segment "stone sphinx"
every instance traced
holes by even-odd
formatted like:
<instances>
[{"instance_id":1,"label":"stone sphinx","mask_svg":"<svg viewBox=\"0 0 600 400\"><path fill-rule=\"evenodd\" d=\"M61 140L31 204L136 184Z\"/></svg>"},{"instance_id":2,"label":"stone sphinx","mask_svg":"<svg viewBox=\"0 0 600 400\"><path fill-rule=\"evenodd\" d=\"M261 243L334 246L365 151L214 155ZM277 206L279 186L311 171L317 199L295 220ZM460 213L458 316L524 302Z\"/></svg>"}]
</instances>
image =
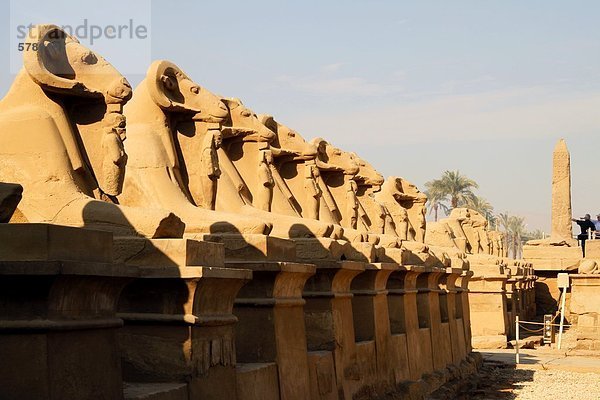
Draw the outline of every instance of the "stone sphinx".
<instances>
[{"instance_id":1,"label":"stone sphinx","mask_svg":"<svg viewBox=\"0 0 600 400\"><path fill-rule=\"evenodd\" d=\"M277 186L284 196L273 198L273 211L311 219L318 219L319 209L322 193L317 181L318 173L315 162L317 151L315 146L309 143L297 132L275 120L273 116L262 114L258 116L261 123L275 134L269 146L276 171L273 175ZM296 177L300 179L292 179Z\"/></svg>"},{"instance_id":2,"label":"stone sphinx","mask_svg":"<svg viewBox=\"0 0 600 400\"><path fill-rule=\"evenodd\" d=\"M308 219L321 220L321 211L326 198L330 205L333 201L330 193L320 175L320 171L317 165L317 148L314 144L307 141L297 132L277 121L271 115L259 115L261 122L268 128L275 133L275 138L269 143L274 162L275 169L274 174L277 184L284 196L274 197L273 207L276 212L293 215L298 215ZM334 224L331 238L338 239L343 238L344 229L331 218L325 218L324 222Z\"/></svg>"},{"instance_id":3,"label":"stone sphinx","mask_svg":"<svg viewBox=\"0 0 600 400\"><path fill-rule=\"evenodd\" d=\"M402 240L408 240L398 235L394 219L387 205L380 201L378 196L381 194L382 186L385 182L383 176L369 163L354 153L350 153L351 157L355 160L359 167L359 170L353 179L356 183L357 187L358 213L358 230L363 232L368 233L370 241L384 248L400 248ZM406 214L405 222L408 222L408 215Z\"/></svg>"},{"instance_id":4,"label":"stone sphinx","mask_svg":"<svg viewBox=\"0 0 600 400\"><path fill-rule=\"evenodd\" d=\"M120 199L124 204L141 207L160 207L174 211L186 223L186 234L203 233L226 233L267 234L271 226L255 218L251 218L213 210L216 196L216 182L220 175L217 153L221 140L220 124L229 112L219 98L193 81L176 65L167 61L155 61L148 70L146 77L135 90L132 99L125 108L128 124L128 139L125 145L130 159L123 192Z\"/></svg>"},{"instance_id":5,"label":"stone sphinx","mask_svg":"<svg viewBox=\"0 0 600 400\"><path fill-rule=\"evenodd\" d=\"M427 227L425 217L427 197L413 184L401 177L390 177L382 184L381 189L374 194L374 199L384 207L391 221L390 230L398 239L398 247L404 250L403 258L408 262L427 265L448 266L451 262L445 250L438 247L431 247L425 243L425 232Z\"/></svg>"},{"instance_id":6,"label":"stone sphinx","mask_svg":"<svg viewBox=\"0 0 600 400\"><path fill-rule=\"evenodd\" d=\"M498 239L498 235L491 235L495 237L492 239L488 230L488 223L486 218L481 214L473 209L465 208L454 208L451 212L448 218L441 220L448 224L452 231L456 239L455 240L460 247L464 246L464 251L471 254L494 255L494 244L491 242ZM495 246L497 247L501 245L496 242Z\"/></svg>"},{"instance_id":7,"label":"stone sphinx","mask_svg":"<svg viewBox=\"0 0 600 400\"><path fill-rule=\"evenodd\" d=\"M488 234L491 250L490 254L500 257L508 257L505 253L505 246L504 244L505 240L504 233L494 230L488 231Z\"/></svg>"},{"instance_id":8,"label":"stone sphinx","mask_svg":"<svg viewBox=\"0 0 600 400\"><path fill-rule=\"evenodd\" d=\"M479 232L473 225L474 222L472 218L474 211L467 208L454 208L451 212L448 218L448 223L453 230L456 237L464 237L466 242L466 251L471 254L478 254L482 252L481 243ZM460 224L459 228L456 223Z\"/></svg>"},{"instance_id":9,"label":"stone sphinx","mask_svg":"<svg viewBox=\"0 0 600 400\"><path fill-rule=\"evenodd\" d=\"M481 214L474 210L462 207L453 209L448 217L437 222L428 224L426 241L433 249L442 248L451 256L466 257L473 267L472 269L479 272L486 271L500 274L507 267L502 255L493 254L493 245L499 254L503 253L503 244L497 240L502 238L502 233L498 232L490 234L487 221Z\"/></svg>"},{"instance_id":10,"label":"stone sphinx","mask_svg":"<svg viewBox=\"0 0 600 400\"><path fill-rule=\"evenodd\" d=\"M400 177L389 177L383 184L381 190L375 194L375 198L388 209L394 224L395 230L400 239L419 242L423 243L426 231L425 206L427 199L426 195L419 191L415 185Z\"/></svg>"},{"instance_id":11,"label":"stone sphinx","mask_svg":"<svg viewBox=\"0 0 600 400\"><path fill-rule=\"evenodd\" d=\"M349 154L355 161L360 168L353 179L356 184L356 192L358 204L358 216L357 229L363 231L381 235L391 233L390 227L391 221L388 217L388 213L385 207L374 199L375 193L379 192L384 181L383 176L374 169L372 165L353 152Z\"/></svg>"},{"instance_id":12,"label":"stone sphinx","mask_svg":"<svg viewBox=\"0 0 600 400\"><path fill-rule=\"evenodd\" d=\"M116 197L121 191L127 158L122 142L125 138L125 120L121 109L131 96L131 87L124 77L111 65L99 55L88 49L55 25L39 25L32 28L26 41L38 51L24 51L24 65L4 99L0 100L0 182L19 182L23 187L24 196L18 207L19 213L26 222L43 222L110 230L120 236L137 235L151 237L181 237L184 225L173 213L159 209L138 209L119 206Z\"/></svg>"},{"instance_id":13,"label":"stone sphinx","mask_svg":"<svg viewBox=\"0 0 600 400\"><path fill-rule=\"evenodd\" d=\"M281 149L272 149L270 145L275 140L276 134L262 123L256 114L236 99L222 99L230 111L222 127L223 143L218 151L219 163L222 173L217 190L216 209L257 217L274 225L271 235L282 238L331 237L335 232L331 223L306 218L302 218L293 205L297 200L292 200L283 180L275 166L275 161L281 154ZM194 199L197 195L192 193Z\"/></svg>"},{"instance_id":14,"label":"stone sphinx","mask_svg":"<svg viewBox=\"0 0 600 400\"><path fill-rule=\"evenodd\" d=\"M319 169L318 182L322 192L322 200L320 205L319 220L335 223L334 224L343 226L345 238L353 242L359 242L366 241L367 235L357 229L360 205L357 196L358 186L354 178L359 170L359 165L350 153L345 152L321 138L315 138L311 142L317 149L316 167Z\"/></svg>"},{"instance_id":15,"label":"stone sphinx","mask_svg":"<svg viewBox=\"0 0 600 400\"><path fill-rule=\"evenodd\" d=\"M475 210L471 210L470 217L472 229L476 232L479 240L479 245L478 252L484 254L493 254L492 249L492 245L489 237L488 222L486 218L481 214Z\"/></svg>"},{"instance_id":16,"label":"stone sphinx","mask_svg":"<svg viewBox=\"0 0 600 400\"><path fill-rule=\"evenodd\" d=\"M464 252L464 245L462 250L458 243L457 245L456 238L452 230L446 222L440 221L436 222L431 222L427 223L426 230L426 241L429 245L441 247L446 248L454 248L458 251Z\"/></svg>"}]
</instances>

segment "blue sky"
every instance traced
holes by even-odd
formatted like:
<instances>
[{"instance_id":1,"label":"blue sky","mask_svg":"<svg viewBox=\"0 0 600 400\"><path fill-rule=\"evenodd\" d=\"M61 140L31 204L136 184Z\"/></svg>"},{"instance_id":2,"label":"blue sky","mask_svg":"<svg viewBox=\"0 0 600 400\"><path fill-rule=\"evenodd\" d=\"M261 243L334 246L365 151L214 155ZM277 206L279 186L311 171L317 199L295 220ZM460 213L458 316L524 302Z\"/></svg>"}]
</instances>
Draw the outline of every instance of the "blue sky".
<instances>
[{"instance_id":1,"label":"blue sky","mask_svg":"<svg viewBox=\"0 0 600 400\"><path fill-rule=\"evenodd\" d=\"M600 3L593 1L319 1L285 2L281 1L175 2L153 1L115 2L111 0L70 7L75 1L55 1L53 11L29 1L30 18L60 18L59 24L78 23L84 18L105 23L115 16L143 19L151 15L149 50L138 55L126 42L99 43L95 48L136 84L141 80L145 65L154 59L169 59L177 64L199 83L214 92L240 98L258 113L270 113L308 138L323 136L344 149L356 151L386 175L400 175L422 186L425 181L438 177L444 169L457 169L480 183L479 194L487 198L498 211L526 216L529 228L549 229L551 153L557 139L564 136L571 151L574 214L600 213L600 188L596 178L600 156L600 58ZM13 78L8 62L0 66L0 95L5 93ZM1 13L0 21L11 35L9 13ZM9 39L0 42L9 54Z\"/></svg>"}]
</instances>

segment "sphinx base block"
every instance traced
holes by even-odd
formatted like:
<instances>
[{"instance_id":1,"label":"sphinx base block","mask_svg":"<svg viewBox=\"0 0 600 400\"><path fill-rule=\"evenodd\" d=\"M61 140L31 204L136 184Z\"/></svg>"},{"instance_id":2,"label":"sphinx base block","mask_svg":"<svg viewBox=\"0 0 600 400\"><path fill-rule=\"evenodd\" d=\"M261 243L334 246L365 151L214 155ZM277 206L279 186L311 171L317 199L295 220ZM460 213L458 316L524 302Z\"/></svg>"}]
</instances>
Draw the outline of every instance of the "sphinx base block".
<instances>
[{"instance_id":1,"label":"sphinx base block","mask_svg":"<svg viewBox=\"0 0 600 400\"><path fill-rule=\"evenodd\" d=\"M222 244L185 238L181 239L157 239L135 238L123 238L121 237L114 240L114 262L146 267L158 266L162 267L167 266L190 266L223 267L225 258L225 250Z\"/></svg>"},{"instance_id":2,"label":"sphinx base block","mask_svg":"<svg viewBox=\"0 0 600 400\"><path fill-rule=\"evenodd\" d=\"M252 234L230 235L225 234L221 235L214 234L202 235L202 239L209 242L220 243L224 245L225 257L225 261L296 261L296 246L293 240L280 238L264 235Z\"/></svg>"},{"instance_id":3,"label":"sphinx base block","mask_svg":"<svg viewBox=\"0 0 600 400\"><path fill-rule=\"evenodd\" d=\"M583 257L581 247L555 246L537 246L525 245L523 248L523 259L531 263L535 266L536 271L564 271L575 268L579 262Z\"/></svg>"},{"instance_id":4,"label":"sphinx base block","mask_svg":"<svg viewBox=\"0 0 600 400\"><path fill-rule=\"evenodd\" d=\"M110 263L113 259L112 233L66 226L38 223L22 223L17 224L0 224L0 260L7 261L73 261Z\"/></svg>"},{"instance_id":5,"label":"sphinx base block","mask_svg":"<svg viewBox=\"0 0 600 400\"><path fill-rule=\"evenodd\" d=\"M348 242L345 254L347 260L363 262L378 262L378 251L375 245L365 242Z\"/></svg>"},{"instance_id":6,"label":"sphinx base block","mask_svg":"<svg viewBox=\"0 0 600 400\"><path fill-rule=\"evenodd\" d=\"M329 238L307 238L305 239L294 239L296 246L296 254L298 261L312 262L318 260L329 260L336 261L341 260L345 257L345 253L348 247L348 242Z\"/></svg>"}]
</instances>

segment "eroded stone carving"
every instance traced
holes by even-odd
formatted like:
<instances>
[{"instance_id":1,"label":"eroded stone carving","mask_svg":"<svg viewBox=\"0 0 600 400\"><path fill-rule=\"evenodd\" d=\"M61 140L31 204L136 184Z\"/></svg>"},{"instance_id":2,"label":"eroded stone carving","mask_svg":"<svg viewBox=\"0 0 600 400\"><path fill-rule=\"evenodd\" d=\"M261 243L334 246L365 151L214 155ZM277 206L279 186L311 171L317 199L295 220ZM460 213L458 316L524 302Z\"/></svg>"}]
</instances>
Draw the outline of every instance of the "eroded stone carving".
<instances>
[{"instance_id":1,"label":"eroded stone carving","mask_svg":"<svg viewBox=\"0 0 600 400\"><path fill-rule=\"evenodd\" d=\"M121 191L125 166L127 158L123 150L125 119L122 114L122 108L132 95L130 85L117 70L99 55L88 49L55 25L37 25L30 32L26 42L39 50L24 52L24 67L18 74L8 93L0 103L0 180L6 182L18 182L23 185L25 195L19 206L20 211L29 222L47 222L109 230L121 235L140 235L152 237L176 237L182 234L183 224L173 213L157 209L142 210L118 206L115 197Z\"/></svg>"},{"instance_id":2,"label":"eroded stone carving","mask_svg":"<svg viewBox=\"0 0 600 400\"><path fill-rule=\"evenodd\" d=\"M334 233L333 224L301 217L298 211L292 206L298 200L294 199L275 165L275 160L283 154L282 148L270 148L276 137L275 133L264 124L258 116L238 99L222 99L229 111L222 128L224 142L218 152L220 166L223 173L218 185L216 206L218 210L240 213L267 221L273 225L271 235L284 238L329 237Z\"/></svg>"},{"instance_id":3,"label":"eroded stone carving","mask_svg":"<svg viewBox=\"0 0 600 400\"><path fill-rule=\"evenodd\" d=\"M269 226L259 220L212 210L216 193L216 183L221 174L217 154L221 141L220 124L228 114L228 110L218 97L196 83L174 64L160 59L151 65L144 80L140 83L125 110L128 120L128 139L125 145L129 155L129 168L123 193L121 197L123 203L143 207L164 207L177 213L186 224L186 233L268 233Z\"/></svg>"},{"instance_id":4,"label":"eroded stone carving","mask_svg":"<svg viewBox=\"0 0 600 400\"><path fill-rule=\"evenodd\" d=\"M426 217L425 219L427 197L415 187L416 186L405 179L400 177L389 177L383 184L380 192L375 194L376 199L386 206L392 216L398 236L404 240L410 240L423 243L425 239L426 225Z\"/></svg>"},{"instance_id":5,"label":"eroded stone carving","mask_svg":"<svg viewBox=\"0 0 600 400\"><path fill-rule=\"evenodd\" d=\"M319 185L322 189L323 201L321 202L320 215L321 220L330 221L343 227L345 237L351 241L362 241L366 239L364 234L357 230L359 204L356 194L358 187L354 179L359 170L359 165L351 154L343 151L321 138L316 138L310 141L317 149L316 166L319 170Z\"/></svg>"}]
</instances>

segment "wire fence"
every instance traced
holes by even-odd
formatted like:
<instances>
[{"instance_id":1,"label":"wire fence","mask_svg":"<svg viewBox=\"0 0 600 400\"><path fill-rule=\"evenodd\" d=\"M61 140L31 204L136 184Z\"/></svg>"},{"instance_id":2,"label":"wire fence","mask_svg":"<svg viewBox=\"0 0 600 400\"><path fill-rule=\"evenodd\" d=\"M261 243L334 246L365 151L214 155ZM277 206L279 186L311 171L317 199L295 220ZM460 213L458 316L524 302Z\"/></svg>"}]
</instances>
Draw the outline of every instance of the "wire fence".
<instances>
[{"instance_id":1,"label":"wire fence","mask_svg":"<svg viewBox=\"0 0 600 400\"><path fill-rule=\"evenodd\" d=\"M559 350L561 348L561 344L563 329L573 327L576 329L582 328L589 329L600 329L600 325L591 325L569 324L565 324L561 318L561 323L559 324L554 323L557 318L560 314L558 313L548 322L525 321L519 320L518 316L516 317L515 326L516 343L515 348L515 354L516 364L520 364L519 343L520 329L530 333L541 333L548 327L559 327L560 329L558 347ZM538 329L533 329L527 328L523 325L531 325L542 326Z\"/></svg>"}]
</instances>

